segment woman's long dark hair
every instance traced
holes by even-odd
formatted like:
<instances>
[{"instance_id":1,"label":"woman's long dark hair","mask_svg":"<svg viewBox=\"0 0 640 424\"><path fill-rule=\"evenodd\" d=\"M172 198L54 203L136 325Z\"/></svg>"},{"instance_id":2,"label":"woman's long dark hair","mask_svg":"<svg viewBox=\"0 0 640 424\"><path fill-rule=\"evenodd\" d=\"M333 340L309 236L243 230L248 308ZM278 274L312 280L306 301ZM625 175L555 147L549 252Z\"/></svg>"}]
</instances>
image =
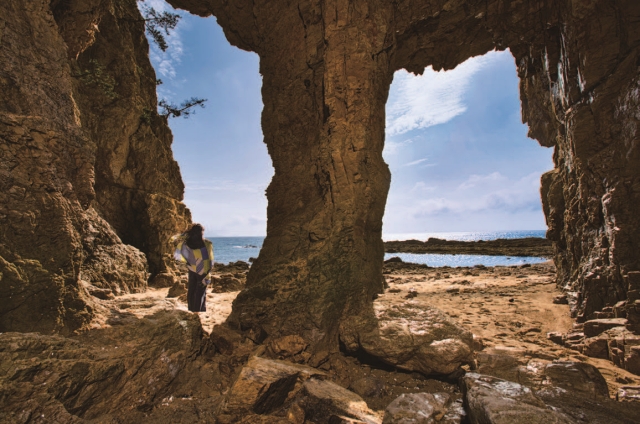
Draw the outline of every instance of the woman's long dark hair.
<instances>
[{"instance_id":1,"label":"woman's long dark hair","mask_svg":"<svg viewBox=\"0 0 640 424\"><path fill-rule=\"evenodd\" d=\"M203 236L204 228L199 224L194 224L191 228L184 233L186 236L186 242L187 246L191 249L199 249L205 247Z\"/></svg>"}]
</instances>

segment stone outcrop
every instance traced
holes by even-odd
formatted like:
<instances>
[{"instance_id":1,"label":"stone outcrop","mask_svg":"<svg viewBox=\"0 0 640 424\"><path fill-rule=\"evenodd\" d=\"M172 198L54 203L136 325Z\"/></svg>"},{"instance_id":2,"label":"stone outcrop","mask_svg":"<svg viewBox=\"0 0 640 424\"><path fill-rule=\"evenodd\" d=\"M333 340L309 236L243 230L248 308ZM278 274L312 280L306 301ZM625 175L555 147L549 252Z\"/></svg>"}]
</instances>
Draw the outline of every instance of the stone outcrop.
<instances>
[{"instance_id":1,"label":"stone outcrop","mask_svg":"<svg viewBox=\"0 0 640 424\"><path fill-rule=\"evenodd\" d=\"M237 328L267 337L300 334L318 349L337 349L340 337L352 338L368 327L373 316L370 300L381 291L381 222L390 175L381 155L384 137L384 106L394 71L403 68L419 74L429 64L436 70L453 68L470 57L508 48L515 58L521 82L522 117L530 129L529 135L542 145L555 148L555 170L542 177L542 197L558 269L558 284L569 293L574 315L581 319L591 318L595 312L628 297L623 277L640 266L638 259L640 222L635 210L640 202L640 154L638 148L638 62L640 5L632 0L608 1L517 2L498 0L476 2L449 0L383 2L330 0L293 3L243 0L231 3L196 0L170 0L171 4L202 16L215 15L231 44L258 53L263 81L263 131L276 173L266 193L269 201L267 237L260 255L249 273L246 289L237 297L229 323Z\"/></svg>"},{"instance_id":2,"label":"stone outcrop","mask_svg":"<svg viewBox=\"0 0 640 424\"><path fill-rule=\"evenodd\" d=\"M379 424L383 421L377 413L369 409L365 402L357 395L326 379L326 374L313 368L275 360L253 357L243 368L221 404L216 418L219 423L234 423L249 415L263 416L263 422L277 422L278 418L285 422L301 423L306 422L352 422L372 424Z\"/></svg>"},{"instance_id":3,"label":"stone outcrop","mask_svg":"<svg viewBox=\"0 0 640 424\"><path fill-rule=\"evenodd\" d=\"M44 335L33 333L2 333L0 339L0 421L8 423L27 422L47 423L116 422L146 422L169 423L187 419L213 421L216 405L211 401L219 397L220 373L211 362L205 363L206 340L197 317L185 311L159 312L140 320L132 320L131 325L116 325L108 329L92 332L90 336L70 338L57 335ZM189 397L189 408L185 411L172 404L181 402L180 397Z\"/></svg>"},{"instance_id":4,"label":"stone outcrop","mask_svg":"<svg viewBox=\"0 0 640 424\"><path fill-rule=\"evenodd\" d=\"M433 424L437 423L448 424L459 424L466 414L460 402L451 402L450 396L445 393L414 393L412 394L403 394L386 407L383 420L383 424Z\"/></svg>"},{"instance_id":5,"label":"stone outcrop","mask_svg":"<svg viewBox=\"0 0 640 424\"><path fill-rule=\"evenodd\" d=\"M378 302L373 305L377 320L377 325L369 331L360 333L357 340L345 339L348 349L355 350L360 348L371 357L403 370L420 372L425 375L444 375L453 373L463 364L473 364L473 334L456 324L444 313L424 302L413 300L400 305L385 306Z\"/></svg>"},{"instance_id":6,"label":"stone outcrop","mask_svg":"<svg viewBox=\"0 0 640 424\"><path fill-rule=\"evenodd\" d=\"M566 334L562 334L548 333L548 338L559 344L578 351L587 356L591 357L611 360L616 365L636 375L640 375L640 335L629 330L623 326L615 326L612 328L603 328L602 321L613 321L611 320L592 320L597 322L584 331L577 331ZM600 331L594 333L594 329L599 329ZM586 321L585 326L591 322L593 321Z\"/></svg>"},{"instance_id":7,"label":"stone outcrop","mask_svg":"<svg viewBox=\"0 0 640 424\"><path fill-rule=\"evenodd\" d=\"M145 290L149 277L170 268L168 239L190 220L189 212L181 202L183 188L178 169L171 152L171 135L165 120L156 114L155 74L148 60L148 46L144 33L144 25L135 1L28 1L2 2L0 9L0 230L0 331L69 332L83 327L92 317L91 302L83 286L108 289L117 294Z\"/></svg>"},{"instance_id":8,"label":"stone outcrop","mask_svg":"<svg viewBox=\"0 0 640 424\"><path fill-rule=\"evenodd\" d=\"M496 49L510 49L518 66L523 119L540 145L555 148L555 169L542 177L542 199L561 285L576 317L583 322L624 300L630 312L638 299L640 220L640 153L638 147L640 5L635 0L489 1L446 0L379 2L360 0L250 1L170 0L171 4L202 16L215 15L231 44L258 53L263 81L263 133L276 172L268 189L268 227L263 249L249 272L246 285L235 302L229 324L258 341L299 334L309 345L308 353L337 352L341 343L354 353L363 347L357 341L376 324L372 300L383 290L381 224L391 175L383 159L385 101L395 70L452 69L466 59ZM171 135L164 119L156 115L155 76L149 62L143 22L134 0L21 0L0 5L0 126L2 167L0 171L0 269L2 273L0 315L1 330L71 331L86 325L92 313L81 284L119 292L143 290L148 272L165 286L171 279L168 239L191 219L181 200L183 187L170 147Z\"/></svg>"}]
</instances>

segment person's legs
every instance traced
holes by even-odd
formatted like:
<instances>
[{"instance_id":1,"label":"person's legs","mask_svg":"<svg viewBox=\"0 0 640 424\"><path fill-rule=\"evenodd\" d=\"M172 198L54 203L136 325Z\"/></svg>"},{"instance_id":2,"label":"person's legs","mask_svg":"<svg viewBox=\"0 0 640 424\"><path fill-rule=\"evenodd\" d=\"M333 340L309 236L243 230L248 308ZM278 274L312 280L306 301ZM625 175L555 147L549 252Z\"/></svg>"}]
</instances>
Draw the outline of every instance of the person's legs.
<instances>
[{"instance_id":1,"label":"person's legs","mask_svg":"<svg viewBox=\"0 0 640 424\"><path fill-rule=\"evenodd\" d=\"M188 273L188 287L187 298L188 310L194 312L199 311L199 303L197 295L198 295L198 287L200 284L198 280L198 274L190 271Z\"/></svg>"},{"instance_id":2,"label":"person's legs","mask_svg":"<svg viewBox=\"0 0 640 424\"><path fill-rule=\"evenodd\" d=\"M192 312L206 312L206 287L202 283L204 276L198 274L191 271L189 271L189 280L187 298L188 310Z\"/></svg>"}]
</instances>

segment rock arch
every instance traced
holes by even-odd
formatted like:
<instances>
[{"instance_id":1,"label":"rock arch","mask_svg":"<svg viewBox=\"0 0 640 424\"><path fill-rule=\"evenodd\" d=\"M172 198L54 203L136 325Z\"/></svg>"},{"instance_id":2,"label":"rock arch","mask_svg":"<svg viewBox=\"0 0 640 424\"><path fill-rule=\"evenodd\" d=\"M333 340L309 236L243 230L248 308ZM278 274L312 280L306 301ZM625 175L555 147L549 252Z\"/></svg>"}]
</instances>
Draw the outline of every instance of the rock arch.
<instances>
[{"instance_id":1,"label":"rock arch","mask_svg":"<svg viewBox=\"0 0 640 424\"><path fill-rule=\"evenodd\" d=\"M349 348L357 348L358 333L367 325L372 297L381 290L381 222L390 175L381 155L384 137L384 108L393 71L403 68L420 74L428 64L437 69L451 69L469 57L508 47L515 57L521 82L522 115L533 137L545 146L555 146L555 169L542 177L542 199L549 226L548 236L554 241L559 285L572 294L572 312L580 320L628 296L624 275L638 269L638 221L633 211L638 206L640 183L637 125L638 86L639 6L630 1L425 1L347 1L339 0L288 2L241 1L232 3L189 0L170 0L171 4L202 16L215 15L232 45L260 54L265 108L261 119L266 141L276 173L268 190L268 229L263 251L248 276L247 289L236 299L229 324L254 332L256 338L299 333L320 348L336 349L338 338Z\"/></svg>"},{"instance_id":2,"label":"rock arch","mask_svg":"<svg viewBox=\"0 0 640 424\"><path fill-rule=\"evenodd\" d=\"M402 68L421 73L425 66L448 70L469 57L495 49L511 49L520 75L523 120L529 124L530 135L546 146L555 146L555 169L542 178L542 199L551 238L555 244L558 284L570 294L574 316L585 320L608 304L639 297L625 279L629 272L640 270L640 165L638 146L640 6L635 0L587 0L383 1L347 0L259 1L169 0L171 4L202 16L215 15L232 45L260 54L264 105L262 126L276 173L268 191L268 234L261 254L250 272L247 289L237 298L229 323L257 339L299 333L317 350L337 350L340 341L349 349L358 349L358 335L372 323L371 299L382 290L382 219L390 176L382 157L384 138L384 108L393 71ZM148 263L153 274L167 272L168 236L189 220L189 213L181 202L183 186L170 152L171 138L166 124L156 119L138 119L155 107L155 78L149 64L144 29L134 1L24 0L0 5L0 118L2 141L0 253L0 331L70 331L85 324L92 311L80 281L126 290L142 289ZM116 78L119 101L111 101L80 77L96 59ZM33 318L28 299L36 299L43 315ZM129 277L112 272L124 268L136 270ZM119 125L103 126L103 116Z\"/></svg>"}]
</instances>

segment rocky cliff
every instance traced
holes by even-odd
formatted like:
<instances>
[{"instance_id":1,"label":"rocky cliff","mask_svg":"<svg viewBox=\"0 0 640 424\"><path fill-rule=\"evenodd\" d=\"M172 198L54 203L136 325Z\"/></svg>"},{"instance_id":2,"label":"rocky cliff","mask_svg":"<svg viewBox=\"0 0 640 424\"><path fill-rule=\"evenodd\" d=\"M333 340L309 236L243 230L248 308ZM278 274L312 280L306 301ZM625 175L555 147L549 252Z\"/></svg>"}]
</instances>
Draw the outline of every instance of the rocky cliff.
<instances>
[{"instance_id":1,"label":"rocky cliff","mask_svg":"<svg viewBox=\"0 0 640 424\"><path fill-rule=\"evenodd\" d=\"M297 333L319 349L359 349L359 334L368 332L373 322L372 300L382 289L382 220L390 176L381 154L384 140L384 107L394 71L403 68L419 74L426 66L449 70L468 58L495 49L509 49L515 57L521 82L522 114L532 137L544 146L555 147L555 169L542 177L542 199L555 251L559 285L568 292L574 316L581 320L621 301L635 302L639 294L629 288L626 275L639 269L640 154L637 145L640 25L640 6L633 0L506 1L406 0L396 2L309 0L297 3L252 1L170 0L173 5L203 16L215 15L232 45L260 54L264 105L262 127L276 173L268 189L268 234L261 254L248 276L247 287L236 300L229 323L257 340ZM55 331L80 327L90 314L90 307L83 299L83 284L107 287L116 292L143 289L148 273L162 276L168 265L166 238L190 220L181 202L183 186L170 150L171 136L165 121L155 113L155 76L149 63L142 19L133 0L39 1L3 3L0 21L2 170L1 211L2 301L1 312L3 329Z\"/></svg>"},{"instance_id":2,"label":"rocky cliff","mask_svg":"<svg viewBox=\"0 0 640 424\"><path fill-rule=\"evenodd\" d=\"M178 167L171 154L171 135L165 120L155 113L155 74L149 62L143 22L135 1L24 1L3 2L0 6L0 186L0 331L70 332L84 326L91 318L92 308L86 287L108 288L116 294L144 290L149 277L167 270L168 238L190 221L189 212L181 202L183 189Z\"/></svg>"},{"instance_id":3,"label":"rocky cliff","mask_svg":"<svg viewBox=\"0 0 640 424\"><path fill-rule=\"evenodd\" d=\"M633 0L493 1L442 0L385 2L371 1L310 0L299 3L243 0L231 3L195 0L170 0L171 4L201 15L215 15L232 45L259 53L264 84L263 132L276 172L267 192L269 202L267 236L262 252L248 276L247 287L236 300L229 323L261 337L297 332L322 348L336 349L338 337L347 349L358 349L358 336L370 324L372 298L380 290L381 222L390 176L381 156L384 134L384 106L393 73L402 68L420 74L426 66L449 70L470 57L508 48L515 57L521 82L522 118L530 127L529 135L542 145L555 148L555 169L542 178L542 197L558 269L558 284L569 293L574 316L584 320L603 308L627 299L626 274L640 267L638 252L640 184L638 141L638 75L640 35L640 5Z\"/></svg>"}]
</instances>

